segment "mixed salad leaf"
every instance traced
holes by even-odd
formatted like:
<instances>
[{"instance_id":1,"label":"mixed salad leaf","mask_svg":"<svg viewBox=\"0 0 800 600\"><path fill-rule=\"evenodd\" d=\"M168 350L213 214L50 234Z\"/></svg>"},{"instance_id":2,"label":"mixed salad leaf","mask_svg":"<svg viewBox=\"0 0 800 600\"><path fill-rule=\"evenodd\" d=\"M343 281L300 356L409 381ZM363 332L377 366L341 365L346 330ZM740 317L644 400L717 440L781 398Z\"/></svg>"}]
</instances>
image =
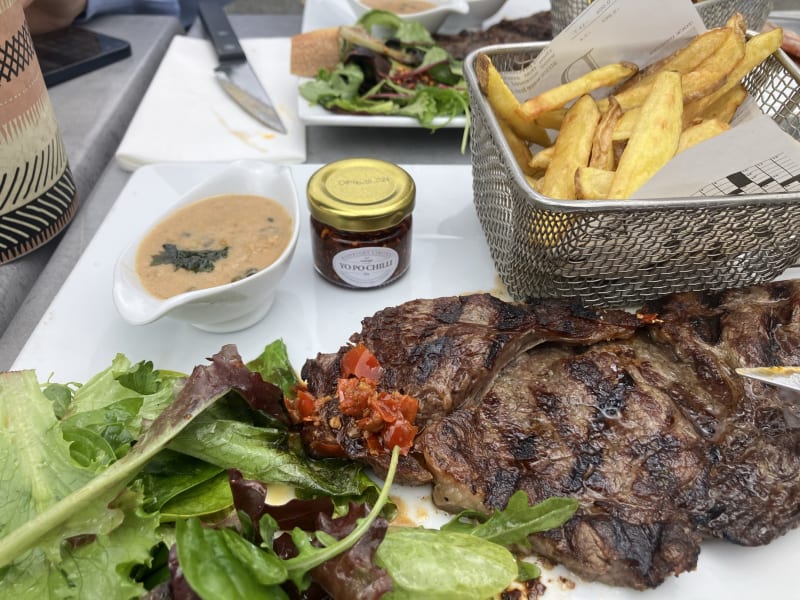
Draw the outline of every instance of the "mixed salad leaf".
<instances>
[{"instance_id":1,"label":"mixed salad leaf","mask_svg":"<svg viewBox=\"0 0 800 600\"><path fill-rule=\"evenodd\" d=\"M440 530L393 526L397 510L388 497L399 450L395 447L389 472L381 488L355 463L338 460L315 460L306 456L286 418L283 399L292 396L300 383L280 339L267 346L261 355L245 365L234 346L226 346L190 375L155 369L150 361L135 363L117 354L110 366L83 384L40 383L32 370L0 374L0 596L18 598L204 598L467 598L481 600L501 592L511 583L537 577L535 564L518 562L512 550L527 543L528 535L565 523L577 508L574 499L555 498L531 507L524 493L514 494L506 510L490 515L462 513ZM265 502L269 490L277 484L294 487L295 498L279 506Z\"/></svg>"},{"instance_id":2,"label":"mixed salad leaf","mask_svg":"<svg viewBox=\"0 0 800 600\"><path fill-rule=\"evenodd\" d=\"M364 13L354 26L340 27L340 62L333 70L321 69L316 78L300 85L300 94L311 103L318 104L330 111L352 114L409 116L416 119L424 127L433 130L443 127L454 118L464 115L467 123L462 140L462 153L466 147L469 127L469 101L467 87L463 78L462 63L436 44L430 33L419 23L403 20L392 12L374 10Z\"/></svg>"}]
</instances>

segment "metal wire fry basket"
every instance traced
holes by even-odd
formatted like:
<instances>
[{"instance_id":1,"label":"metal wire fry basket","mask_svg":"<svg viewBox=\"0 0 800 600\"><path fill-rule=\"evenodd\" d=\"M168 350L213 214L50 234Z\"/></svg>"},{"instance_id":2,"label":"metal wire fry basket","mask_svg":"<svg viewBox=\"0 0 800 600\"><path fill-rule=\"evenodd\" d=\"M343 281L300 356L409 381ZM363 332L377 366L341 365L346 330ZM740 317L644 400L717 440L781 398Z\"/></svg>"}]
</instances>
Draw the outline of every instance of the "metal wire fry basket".
<instances>
[{"instance_id":1,"label":"metal wire fry basket","mask_svg":"<svg viewBox=\"0 0 800 600\"><path fill-rule=\"evenodd\" d=\"M471 152L474 203L496 268L509 293L518 300L548 297L579 297L587 304L624 307L677 291L713 290L749 285L772 279L789 267L800 254L800 192L755 194L732 191L733 195L614 201L556 200L535 193L517 165L492 110L478 86L474 63L480 52L488 55L518 98L520 73L546 46L546 42L488 46L470 54L465 61L465 72L471 98ZM793 137L800 140L800 71L779 51L747 75L743 83L762 111Z\"/></svg>"},{"instance_id":2,"label":"metal wire fry basket","mask_svg":"<svg viewBox=\"0 0 800 600\"><path fill-rule=\"evenodd\" d=\"M695 4L697 10L707 28L723 26L729 17L736 11L741 12L745 17L748 29L760 30L772 9L773 4L772 0L706 0ZM589 0L551 0L551 11L553 36L561 31L591 4ZM665 0L665 10L668 10L669 1Z\"/></svg>"}]
</instances>

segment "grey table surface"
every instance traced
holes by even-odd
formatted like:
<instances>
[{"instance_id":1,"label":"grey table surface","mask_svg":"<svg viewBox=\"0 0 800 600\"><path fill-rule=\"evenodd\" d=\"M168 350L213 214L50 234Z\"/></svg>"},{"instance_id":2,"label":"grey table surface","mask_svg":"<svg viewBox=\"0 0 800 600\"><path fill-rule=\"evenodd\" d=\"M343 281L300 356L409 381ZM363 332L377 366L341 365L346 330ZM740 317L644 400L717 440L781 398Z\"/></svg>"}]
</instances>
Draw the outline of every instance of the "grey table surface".
<instances>
[{"instance_id":1,"label":"grey table surface","mask_svg":"<svg viewBox=\"0 0 800 600\"><path fill-rule=\"evenodd\" d=\"M9 369L132 174L120 168L113 159L114 153L172 37L181 32L177 21L168 17L134 16L112 16L93 21L88 27L131 41L133 52L132 58L51 88L50 95L79 189L79 210L74 220L60 237L23 258L0 267L0 371ZM402 129L390 130L355 127L307 127L307 163L320 164L352 156L370 156L405 164L448 163L469 163L469 156L460 152L461 130L439 130L435 134L423 129ZM283 14L230 14L231 22L240 37L289 36L300 31L302 14L279 6ZM205 35L197 22L187 35ZM86 294L107 293L111 290L87 289Z\"/></svg>"}]
</instances>

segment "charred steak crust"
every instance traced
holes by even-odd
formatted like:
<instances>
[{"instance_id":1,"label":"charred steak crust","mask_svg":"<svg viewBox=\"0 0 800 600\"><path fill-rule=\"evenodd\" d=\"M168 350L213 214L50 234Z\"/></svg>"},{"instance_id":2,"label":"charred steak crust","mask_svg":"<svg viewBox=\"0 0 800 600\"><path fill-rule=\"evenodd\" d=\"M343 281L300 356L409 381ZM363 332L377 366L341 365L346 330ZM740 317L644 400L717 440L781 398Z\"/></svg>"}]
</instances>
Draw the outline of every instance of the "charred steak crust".
<instances>
[{"instance_id":1,"label":"charred steak crust","mask_svg":"<svg viewBox=\"0 0 800 600\"><path fill-rule=\"evenodd\" d=\"M800 512L800 397L738 376L733 369L740 366L800 365L800 282L789 281L720 292L675 294L645 305L639 313L658 317L639 320L624 311L598 311L563 302L506 303L487 295L418 300L381 311L363 321L363 329L350 340L367 344L385 368L381 384L420 398L421 431L399 474L403 483L433 482L433 502L449 510L503 508L515 490L526 490L533 503L553 495L570 495L580 500L578 514L562 528L531 539L535 550L587 579L642 589L659 585L664 579L695 567L702 539L714 537L746 545L765 544L797 525ZM340 416L335 398L326 404L319 427L304 426L303 437L312 449L314 440L336 441L348 455L383 471L385 458L369 456L349 426L331 427ZM314 394L333 394L343 350L306 362L301 373Z\"/></svg>"}]
</instances>

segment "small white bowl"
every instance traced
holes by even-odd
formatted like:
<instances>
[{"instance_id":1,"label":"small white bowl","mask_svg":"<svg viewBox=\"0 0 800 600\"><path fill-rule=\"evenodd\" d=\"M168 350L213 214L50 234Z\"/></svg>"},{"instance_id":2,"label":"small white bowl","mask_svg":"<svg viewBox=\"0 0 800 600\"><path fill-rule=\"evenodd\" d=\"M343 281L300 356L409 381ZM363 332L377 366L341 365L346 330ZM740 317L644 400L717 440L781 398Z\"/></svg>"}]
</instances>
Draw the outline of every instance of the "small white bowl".
<instances>
[{"instance_id":1,"label":"small white bowl","mask_svg":"<svg viewBox=\"0 0 800 600\"><path fill-rule=\"evenodd\" d=\"M427 10L411 13L397 13L397 16L404 20L418 22L422 24L429 32L434 33L439 29L447 17L456 14L466 15L469 11L469 2L466 0L426 0L436 6ZM351 7L359 18L365 13L374 8L364 4L359 0L349 0Z\"/></svg>"},{"instance_id":2,"label":"small white bowl","mask_svg":"<svg viewBox=\"0 0 800 600\"><path fill-rule=\"evenodd\" d=\"M449 17L444 24L444 28L449 33L456 33L463 30L478 29L482 28L483 22L499 12L507 0L467 0L469 5L469 12L465 15L456 14Z\"/></svg>"},{"instance_id":3,"label":"small white bowl","mask_svg":"<svg viewBox=\"0 0 800 600\"><path fill-rule=\"evenodd\" d=\"M252 275L231 283L184 293L165 299L158 298L148 293L142 285L135 268L137 248L148 231L143 231L121 255L116 265L113 286L113 300L121 316L127 321L135 325L147 324L165 316L186 321L200 329L211 332L230 332L246 328L262 319L272 306L277 286L287 270L295 250L299 234L299 200L289 167L253 160L243 160L232 163L216 175L192 188L170 210L154 219L151 227L187 204L209 197L224 194L244 194L261 196L273 199L283 206L292 218L293 228L288 246L274 263Z\"/></svg>"}]
</instances>

